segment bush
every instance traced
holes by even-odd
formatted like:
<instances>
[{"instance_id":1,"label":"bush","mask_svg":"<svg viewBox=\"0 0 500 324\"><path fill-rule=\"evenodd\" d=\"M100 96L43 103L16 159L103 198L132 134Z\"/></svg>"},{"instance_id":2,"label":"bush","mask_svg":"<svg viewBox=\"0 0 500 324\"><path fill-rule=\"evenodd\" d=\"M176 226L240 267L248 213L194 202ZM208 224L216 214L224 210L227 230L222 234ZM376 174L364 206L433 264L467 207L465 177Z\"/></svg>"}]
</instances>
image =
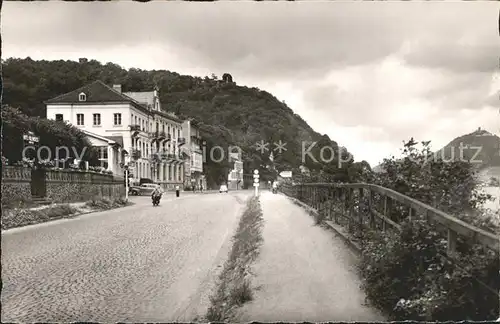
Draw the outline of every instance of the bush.
<instances>
[{"instance_id":1,"label":"bush","mask_svg":"<svg viewBox=\"0 0 500 324\"><path fill-rule=\"evenodd\" d=\"M50 206L46 208L36 210L30 209L18 209L4 210L2 214L2 229L7 229L39 223L51 220L58 219L73 215L80 211L68 204L63 204L61 205Z\"/></svg>"},{"instance_id":2,"label":"bush","mask_svg":"<svg viewBox=\"0 0 500 324\"><path fill-rule=\"evenodd\" d=\"M94 209L104 210L121 207L126 206L132 204L128 201L123 197L122 197L112 200L106 197L95 197L86 203L86 206L91 208Z\"/></svg>"},{"instance_id":3,"label":"bush","mask_svg":"<svg viewBox=\"0 0 500 324\"><path fill-rule=\"evenodd\" d=\"M112 207L112 203L111 200L105 197L93 197L91 200L86 203L86 207L87 206L94 209L108 209Z\"/></svg>"},{"instance_id":4,"label":"bush","mask_svg":"<svg viewBox=\"0 0 500 324\"><path fill-rule=\"evenodd\" d=\"M114 200L114 204L120 206L125 206L130 204L131 203L124 198L125 197L122 197L118 198Z\"/></svg>"},{"instance_id":5,"label":"bush","mask_svg":"<svg viewBox=\"0 0 500 324\"><path fill-rule=\"evenodd\" d=\"M450 263L443 257L447 242L425 221L419 220L403 224L401 233L390 233L370 232L363 248L363 256L360 268L365 291L371 302L395 320L436 320L440 321L461 320L490 320L498 317L498 297L497 293L500 288L500 280L498 275L499 259L492 253L487 253L476 247L462 248L462 252L457 257L455 265ZM477 280L489 286L491 290L481 285ZM456 264L465 265L464 269Z\"/></svg>"},{"instance_id":6,"label":"bush","mask_svg":"<svg viewBox=\"0 0 500 324\"><path fill-rule=\"evenodd\" d=\"M78 212L78 209L71 206L72 205L66 204L62 204L60 205L55 205L55 206L40 210L36 211L37 212L45 214L48 218L59 218L60 216L64 216L74 214Z\"/></svg>"},{"instance_id":7,"label":"bush","mask_svg":"<svg viewBox=\"0 0 500 324\"><path fill-rule=\"evenodd\" d=\"M451 262L444 258L446 247L445 235L439 232L439 227L422 218L411 221L402 221L402 233L365 232L360 272L363 278L363 285L367 295L371 302L395 320L436 320L440 321L461 320L494 320L498 315L499 309L498 292L500 288L499 257L492 252L461 239L457 242L457 253ZM416 143L412 138L403 148L404 159L385 159L381 166L384 171L373 175L374 183L394 190L449 213L466 222L490 232L500 232L498 225L493 220L495 215L486 213L481 206L492 197L480 192L473 167L465 162L445 162L434 157L430 151L429 142L422 142L424 148L419 151L415 147ZM405 215L401 208L394 206L391 214L402 220Z\"/></svg>"}]
</instances>

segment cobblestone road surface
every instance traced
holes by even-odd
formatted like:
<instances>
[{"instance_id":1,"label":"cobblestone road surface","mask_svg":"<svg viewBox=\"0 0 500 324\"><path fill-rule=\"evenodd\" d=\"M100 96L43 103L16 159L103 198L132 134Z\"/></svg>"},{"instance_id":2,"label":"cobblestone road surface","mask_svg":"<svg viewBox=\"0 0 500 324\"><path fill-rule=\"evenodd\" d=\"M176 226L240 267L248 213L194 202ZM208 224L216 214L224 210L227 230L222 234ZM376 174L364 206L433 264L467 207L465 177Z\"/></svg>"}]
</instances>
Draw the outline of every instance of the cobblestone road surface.
<instances>
[{"instance_id":1,"label":"cobblestone road surface","mask_svg":"<svg viewBox=\"0 0 500 324\"><path fill-rule=\"evenodd\" d=\"M254 283L258 289L255 293L255 300L241 308L239 322L257 321L262 322L273 322L282 321L286 322L371 321L384 321L383 317L378 312L364 304L365 295L360 288L360 281L354 269L355 259L343 242L332 233L314 224L313 218L283 195L277 195L264 191L260 199L264 217L263 244L261 253L254 267L255 278Z\"/></svg>"},{"instance_id":2,"label":"cobblestone road surface","mask_svg":"<svg viewBox=\"0 0 500 324\"><path fill-rule=\"evenodd\" d=\"M134 206L86 215L72 220L65 220L2 232L2 321L27 322L40 321L44 322L77 321L112 322L122 321L135 322L188 321L206 312L214 278L227 256L233 234L247 198L252 192L239 192L226 194L187 194L178 198L168 195L162 200L159 207L152 207L150 197L133 197Z\"/></svg>"}]
</instances>

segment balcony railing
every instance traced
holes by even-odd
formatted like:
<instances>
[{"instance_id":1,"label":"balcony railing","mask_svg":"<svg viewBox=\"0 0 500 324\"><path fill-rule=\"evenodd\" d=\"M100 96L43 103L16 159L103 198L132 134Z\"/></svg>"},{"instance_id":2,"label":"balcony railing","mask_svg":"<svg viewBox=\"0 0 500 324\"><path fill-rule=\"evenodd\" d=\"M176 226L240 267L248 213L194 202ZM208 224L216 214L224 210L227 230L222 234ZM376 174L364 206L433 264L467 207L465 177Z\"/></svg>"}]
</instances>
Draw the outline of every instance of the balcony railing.
<instances>
[{"instance_id":1,"label":"balcony railing","mask_svg":"<svg viewBox=\"0 0 500 324\"><path fill-rule=\"evenodd\" d=\"M132 124L134 125L129 125L131 131L135 132L136 131L141 131L141 129L140 125L136 124Z\"/></svg>"},{"instance_id":2,"label":"balcony railing","mask_svg":"<svg viewBox=\"0 0 500 324\"><path fill-rule=\"evenodd\" d=\"M131 157L135 160L136 160L142 157L141 151L136 149L132 149L131 153Z\"/></svg>"},{"instance_id":3,"label":"balcony railing","mask_svg":"<svg viewBox=\"0 0 500 324\"><path fill-rule=\"evenodd\" d=\"M179 137L177 143L178 143L178 147L179 146L186 144L186 139L187 138Z\"/></svg>"},{"instance_id":4,"label":"balcony railing","mask_svg":"<svg viewBox=\"0 0 500 324\"><path fill-rule=\"evenodd\" d=\"M137 136L140 132L141 130L140 125L139 125L133 124L135 125L129 125L133 137Z\"/></svg>"},{"instance_id":5,"label":"balcony railing","mask_svg":"<svg viewBox=\"0 0 500 324\"><path fill-rule=\"evenodd\" d=\"M161 158L161 154L159 153L154 153L156 154L151 154L149 159L151 163L160 163L162 159Z\"/></svg>"}]
</instances>

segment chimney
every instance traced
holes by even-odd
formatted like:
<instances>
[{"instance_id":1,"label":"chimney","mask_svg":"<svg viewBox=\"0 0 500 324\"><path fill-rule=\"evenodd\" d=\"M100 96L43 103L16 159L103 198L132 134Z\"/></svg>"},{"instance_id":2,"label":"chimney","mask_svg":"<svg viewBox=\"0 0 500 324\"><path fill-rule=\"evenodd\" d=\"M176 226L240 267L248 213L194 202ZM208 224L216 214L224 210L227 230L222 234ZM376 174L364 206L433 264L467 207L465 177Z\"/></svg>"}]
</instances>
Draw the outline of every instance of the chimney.
<instances>
[{"instance_id":1,"label":"chimney","mask_svg":"<svg viewBox=\"0 0 500 324\"><path fill-rule=\"evenodd\" d=\"M113 84L113 88L116 92L117 91L121 93L122 92L121 85L122 84L115 84L114 86Z\"/></svg>"}]
</instances>

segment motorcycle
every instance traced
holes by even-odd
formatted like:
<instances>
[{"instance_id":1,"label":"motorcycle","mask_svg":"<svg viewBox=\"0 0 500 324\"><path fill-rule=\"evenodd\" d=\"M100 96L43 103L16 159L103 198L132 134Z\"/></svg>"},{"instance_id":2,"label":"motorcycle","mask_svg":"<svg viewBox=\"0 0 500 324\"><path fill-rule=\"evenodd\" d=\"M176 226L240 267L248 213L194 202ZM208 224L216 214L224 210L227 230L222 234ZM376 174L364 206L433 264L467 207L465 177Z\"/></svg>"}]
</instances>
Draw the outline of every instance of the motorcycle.
<instances>
[{"instance_id":1,"label":"motorcycle","mask_svg":"<svg viewBox=\"0 0 500 324\"><path fill-rule=\"evenodd\" d=\"M160 195L156 196L153 196L152 198L152 202L154 207L159 206L159 204L161 197Z\"/></svg>"},{"instance_id":2,"label":"motorcycle","mask_svg":"<svg viewBox=\"0 0 500 324\"><path fill-rule=\"evenodd\" d=\"M272 188L272 193L275 194L277 193L277 188Z\"/></svg>"}]
</instances>

